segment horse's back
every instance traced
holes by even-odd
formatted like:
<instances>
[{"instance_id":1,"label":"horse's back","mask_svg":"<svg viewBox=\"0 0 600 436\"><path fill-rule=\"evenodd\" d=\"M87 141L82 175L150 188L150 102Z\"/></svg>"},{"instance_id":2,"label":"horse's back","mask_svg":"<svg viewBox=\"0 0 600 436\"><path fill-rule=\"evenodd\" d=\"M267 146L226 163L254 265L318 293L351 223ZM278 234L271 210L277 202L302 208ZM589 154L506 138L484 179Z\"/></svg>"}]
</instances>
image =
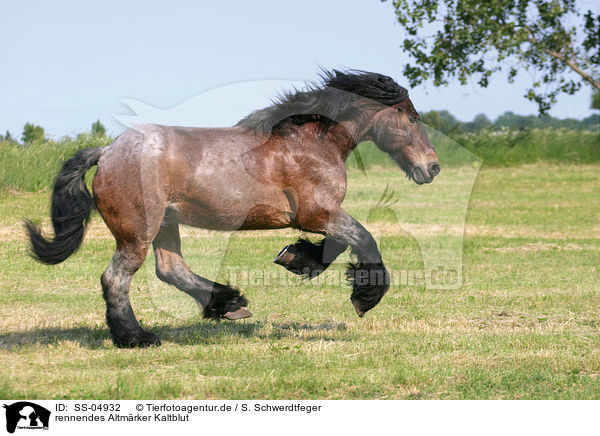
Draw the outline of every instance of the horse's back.
<instances>
[{"instance_id":1,"label":"horse's back","mask_svg":"<svg viewBox=\"0 0 600 436\"><path fill-rule=\"evenodd\" d=\"M167 126L148 124L134 127L123 134L107 147L100 161L94 187L99 196L120 196L122 202L137 202L166 213L169 219L199 227L219 229L284 227L292 224L291 216L315 209L319 197L326 196L341 204L345 191L345 168L343 162L332 159L314 138L314 134L262 137L247 129L239 127L223 128L202 128Z\"/></svg>"}]
</instances>

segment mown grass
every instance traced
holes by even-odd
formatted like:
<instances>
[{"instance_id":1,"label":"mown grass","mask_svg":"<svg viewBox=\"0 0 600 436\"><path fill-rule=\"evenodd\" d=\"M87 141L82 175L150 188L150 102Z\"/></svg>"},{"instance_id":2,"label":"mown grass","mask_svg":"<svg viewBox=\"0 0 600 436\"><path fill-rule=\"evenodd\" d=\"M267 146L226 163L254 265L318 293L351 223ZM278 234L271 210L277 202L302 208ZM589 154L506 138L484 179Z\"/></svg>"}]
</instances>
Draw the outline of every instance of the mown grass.
<instances>
[{"instance_id":1,"label":"mown grass","mask_svg":"<svg viewBox=\"0 0 600 436\"><path fill-rule=\"evenodd\" d=\"M347 253L325 273L323 281L307 282L295 279L271 261L280 249L297 237L293 231L249 232L228 236L184 227L184 254L194 270L209 277L225 279L232 270L256 272L254 276L236 281L250 300L254 316L245 321L216 323L202 320L194 303L187 296L155 279L152 254L133 281L131 292L134 309L143 326L159 334L164 344L159 348L126 351L112 346L104 320L104 306L98 281L112 254L115 242L96 215L81 250L64 264L49 268L30 260L19 222L25 216L42 220L47 230L49 193L1 193L0 198L0 388L0 398L265 398L386 399L600 398L600 196L600 166L588 165L534 165L504 168L481 167L470 197L463 242L463 285L457 289L435 290L418 283L393 286L380 304L360 320L350 306L348 285L337 281L348 258ZM374 167L366 175L351 169L346 209L367 225L380 242L385 262L391 270L416 270L424 267L422 243L447 241L461 237L459 200L472 175L460 168L445 168L433 184L419 187L405 179L398 169ZM378 200L387 183L400 201L383 214Z\"/></svg>"}]
</instances>

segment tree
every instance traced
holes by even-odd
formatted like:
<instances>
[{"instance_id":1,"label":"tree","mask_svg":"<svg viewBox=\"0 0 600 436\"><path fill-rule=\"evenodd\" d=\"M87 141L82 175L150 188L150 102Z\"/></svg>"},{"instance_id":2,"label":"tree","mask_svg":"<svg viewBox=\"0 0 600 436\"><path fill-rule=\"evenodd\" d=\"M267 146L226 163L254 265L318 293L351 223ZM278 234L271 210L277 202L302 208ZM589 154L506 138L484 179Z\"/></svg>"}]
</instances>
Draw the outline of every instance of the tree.
<instances>
[{"instance_id":1,"label":"tree","mask_svg":"<svg viewBox=\"0 0 600 436\"><path fill-rule=\"evenodd\" d=\"M94 136L98 136L103 137L106 135L106 131L105 127L101 124L100 120L97 120L96 122L92 124L92 133Z\"/></svg>"},{"instance_id":2,"label":"tree","mask_svg":"<svg viewBox=\"0 0 600 436\"><path fill-rule=\"evenodd\" d=\"M5 136L2 138L6 141L13 141L13 138L10 132L8 131L10 130L7 130Z\"/></svg>"},{"instance_id":3,"label":"tree","mask_svg":"<svg viewBox=\"0 0 600 436\"><path fill-rule=\"evenodd\" d=\"M600 92L594 92L592 96L591 108L594 109L600 110Z\"/></svg>"},{"instance_id":4,"label":"tree","mask_svg":"<svg viewBox=\"0 0 600 436\"><path fill-rule=\"evenodd\" d=\"M42 127L30 123L26 123L22 135L22 139L24 143L29 144L45 141L45 133Z\"/></svg>"},{"instance_id":5,"label":"tree","mask_svg":"<svg viewBox=\"0 0 600 436\"><path fill-rule=\"evenodd\" d=\"M432 111L426 112L420 116L424 123L438 131L445 134L452 133L458 133L461 126L460 122L451 113L446 110L439 111Z\"/></svg>"},{"instance_id":6,"label":"tree","mask_svg":"<svg viewBox=\"0 0 600 436\"><path fill-rule=\"evenodd\" d=\"M600 114L594 114L582 120L582 123L586 129L593 131L600 131Z\"/></svg>"},{"instance_id":7,"label":"tree","mask_svg":"<svg viewBox=\"0 0 600 436\"><path fill-rule=\"evenodd\" d=\"M595 16L589 10L585 14L578 10L575 0L508 0L489 2L482 2L478 0L393 0L397 20L408 31L402 45L413 59L413 63L406 64L404 72L411 85L415 86L431 78L435 86L448 84L450 79L457 78L462 85L466 84L469 77L475 78L480 86L487 87L493 74L503 70L508 72L508 79L511 84L521 70L542 73L525 92L526 98L537 103L540 115L546 113L561 93L575 94L585 82L600 91L600 81L596 80L600 58L600 15ZM579 75L578 81L566 74L567 70Z\"/></svg>"},{"instance_id":8,"label":"tree","mask_svg":"<svg viewBox=\"0 0 600 436\"><path fill-rule=\"evenodd\" d=\"M513 130L519 130L540 127L552 127L558 120L546 115L542 117L536 117L532 115L520 115L516 114L511 111L507 111L497 117L494 123L494 127L497 129L501 129L503 127ZM558 125L554 126L558 128Z\"/></svg>"},{"instance_id":9,"label":"tree","mask_svg":"<svg viewBox=\"0 0 600 436\"><path fill-rule=\"evenodd\" d=\"M478 131L482 129L490 128L492 127L492 123L488 117L482 113L477 115L476 115L472 121L464 125L465 129L471 131Z\"/></svg>"}]
</instances>

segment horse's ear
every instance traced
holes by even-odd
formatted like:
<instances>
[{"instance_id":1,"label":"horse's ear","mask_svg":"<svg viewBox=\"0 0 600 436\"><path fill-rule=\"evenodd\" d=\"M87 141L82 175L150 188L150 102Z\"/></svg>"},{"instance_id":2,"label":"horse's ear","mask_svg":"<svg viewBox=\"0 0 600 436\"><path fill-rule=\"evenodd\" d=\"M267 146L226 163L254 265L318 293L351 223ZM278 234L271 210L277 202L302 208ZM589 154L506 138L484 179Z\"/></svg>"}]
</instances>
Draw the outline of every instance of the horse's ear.
<instances>
[{"instance_id":1,"label":"horse's ear","mask_svg":"<svg viewBox=\"0 0 600 436\"><path fill-rule=\"evenodd\" d=\"M7 408L7 405L5 404L2 406L5 408Z\"/></svg>"}]
</instances>

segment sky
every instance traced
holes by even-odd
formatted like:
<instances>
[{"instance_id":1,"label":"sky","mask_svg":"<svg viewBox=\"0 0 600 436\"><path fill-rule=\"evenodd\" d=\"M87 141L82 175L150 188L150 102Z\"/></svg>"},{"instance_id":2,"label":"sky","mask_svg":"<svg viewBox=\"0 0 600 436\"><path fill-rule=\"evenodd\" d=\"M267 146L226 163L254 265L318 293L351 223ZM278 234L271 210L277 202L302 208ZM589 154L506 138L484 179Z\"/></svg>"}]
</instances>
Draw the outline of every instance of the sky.
<instances>
[{"instance_id":1,"label":"sky","mask_svg":"<svg viewBox=\"0 0 600 436\"><path fill-rule=\"evenodd\" d=\"M275 1L114 1L92 2L70 1L23 1L3 0L0 6L0 132L8 131L19 137L25 122L32 122L43 126L50 137L57 138L89 130L92 123L99 119L111 134L118 134L126 128L128 114L170 124L229 125L250 110L264 107L275 94L290 85L316 79L320 66L330 69L347 67L378 72L393 77L400 85L409 86L401 71L409 59L400 47L405 33L397 22L390 2L341 0ZM456 81L446 87L436 88L430 83L409 90L411 99L420 112L447 109L459 119L468 121L481 112L493 119L508 110L521 114L537 114L537 106L523 98L524 91L531 82L531 75L525 74L511 85L502 75L495 76L488 88L480 88L474 82L462 87ZM582 118L590 115L591 88L585 85L576 96L562 96L550 112L552 116ZM213 110L206 106L216 98L223 103Z\"/></svg>"}]
</instances>

